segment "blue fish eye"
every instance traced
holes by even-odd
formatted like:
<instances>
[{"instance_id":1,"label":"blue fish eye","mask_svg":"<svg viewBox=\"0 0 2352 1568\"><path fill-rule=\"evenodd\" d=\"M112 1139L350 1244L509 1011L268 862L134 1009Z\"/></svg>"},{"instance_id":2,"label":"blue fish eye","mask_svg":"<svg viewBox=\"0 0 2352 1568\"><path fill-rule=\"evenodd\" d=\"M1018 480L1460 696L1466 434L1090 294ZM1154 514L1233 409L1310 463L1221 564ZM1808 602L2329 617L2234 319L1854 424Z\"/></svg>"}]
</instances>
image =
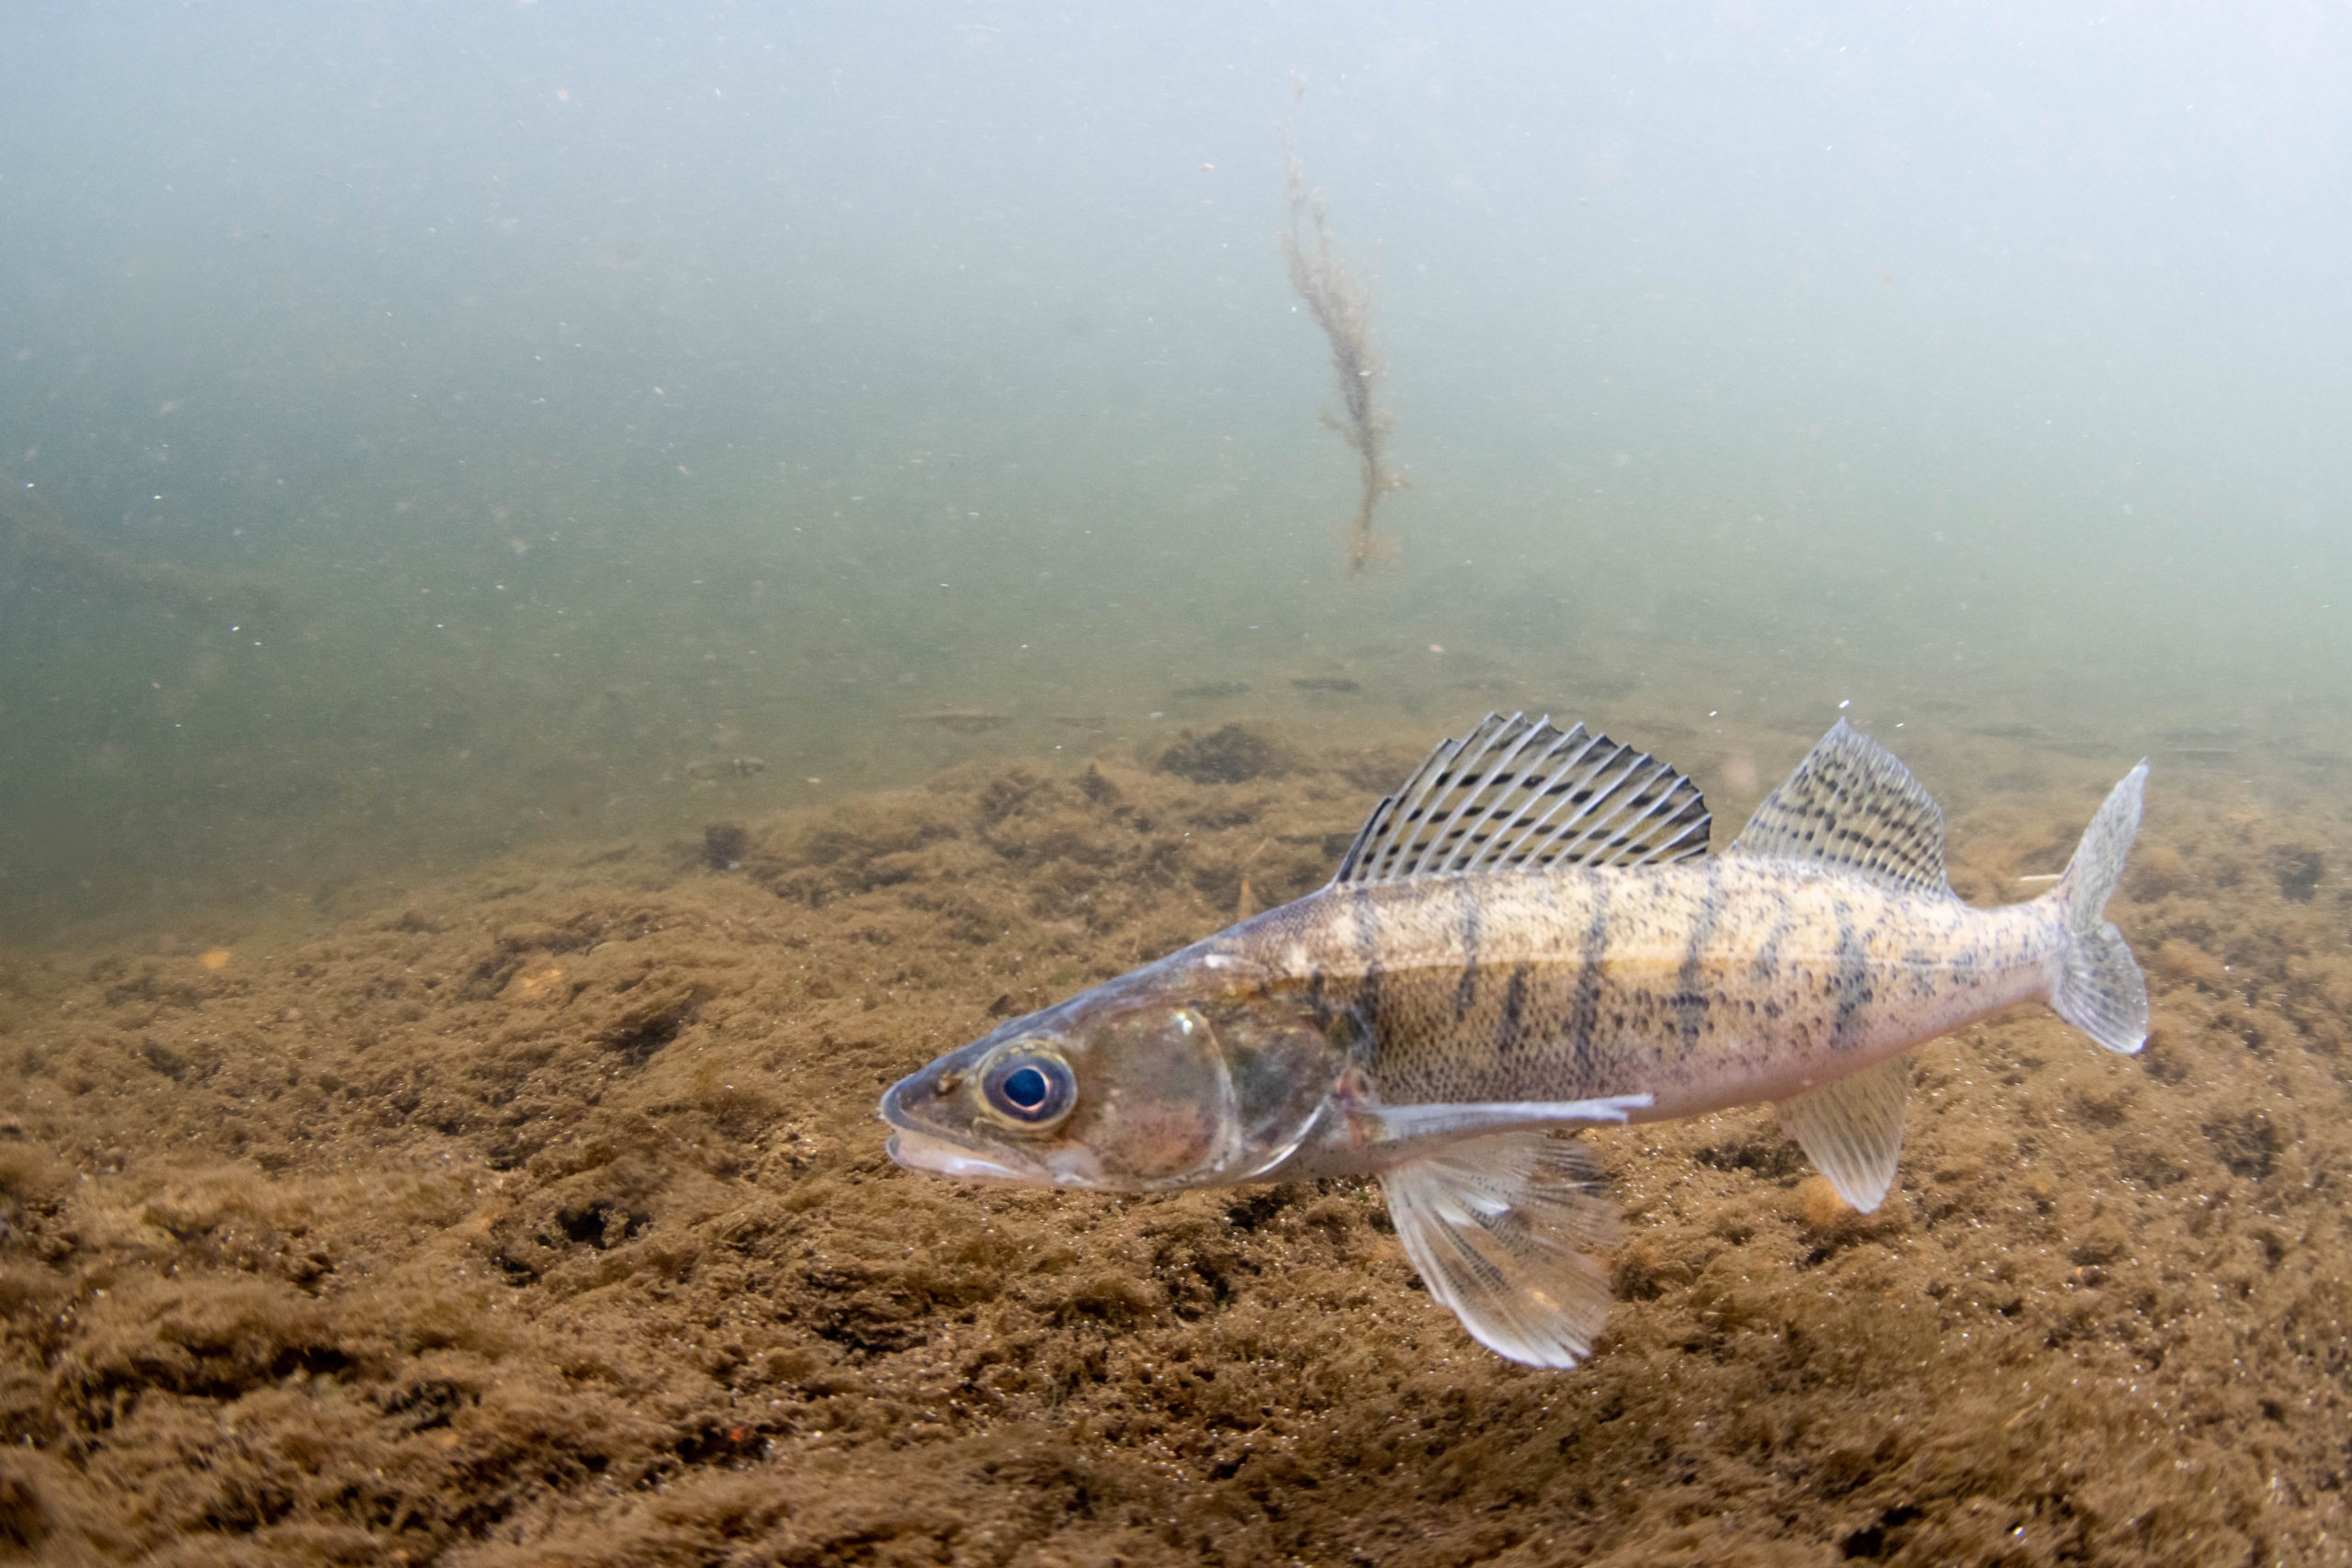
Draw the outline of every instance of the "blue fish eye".
<instances>
[{"instance_id":1,"label":"blue fish eye","mask_svg":"<svg viewBox=\"0 0 2352 1568\"><path fill-rule=\"evenodd\" d=\"M1057 1121L1069 1111L1075 1098L1075 1082L1068 1066L1057 1056L1026 1051L1007 1055L987 1072L983 1089L991 1108L1009 1121L1037 1128Z\"/></svg>"},{"instance_id":2,"label":"blue fish eye","mask_svg":"<svg viewBox=\"0 0 2352 1568\"><path fill-rule=\"evenodd\" d=\"M1003 1084L1003 1091L1008 1100L1023 1111L1034 1111L1045 1101L1050 1089L1045 1074L1034 1066L1023 1066L1005 1077Z\"/></svg>"}]
</instances>

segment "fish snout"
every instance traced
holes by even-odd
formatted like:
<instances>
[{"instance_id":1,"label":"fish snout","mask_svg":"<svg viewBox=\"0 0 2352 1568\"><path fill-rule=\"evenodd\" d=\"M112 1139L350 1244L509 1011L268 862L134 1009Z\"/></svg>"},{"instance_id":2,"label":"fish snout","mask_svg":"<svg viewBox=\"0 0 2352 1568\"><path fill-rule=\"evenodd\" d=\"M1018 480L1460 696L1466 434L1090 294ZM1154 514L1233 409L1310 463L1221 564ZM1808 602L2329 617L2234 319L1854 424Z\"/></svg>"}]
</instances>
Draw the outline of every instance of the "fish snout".
<instances>
[{"instance_id":1,"label":"fish snout","mask_svg":"<svg viewBox=\"0 0 2352 1568\"><path fill-rule=\"evenodd\" d=\"M901 1168L966 1179L1033 1182L1047 1179L1013 1159L991 1139L977 1135L968 1084L978 1045L952 1053L894 1083L881 1095L878 1118L893 1130L886 1149L890 1158Z\"/></svg>"},{"instance_id":2,"label":"fish snout","mask_svg":"<svg viewBox=\"0 0 2352 1568\"><path fill-rule=\"evenodd\" d=\"M878 1118L893 1128L904 1132L940 1131L942 1102L953 1100L965 1077L957 1060L961 1052L933 1062L891 1085L882 1095L877 1110Z\"/></svg>"}]
</instances>

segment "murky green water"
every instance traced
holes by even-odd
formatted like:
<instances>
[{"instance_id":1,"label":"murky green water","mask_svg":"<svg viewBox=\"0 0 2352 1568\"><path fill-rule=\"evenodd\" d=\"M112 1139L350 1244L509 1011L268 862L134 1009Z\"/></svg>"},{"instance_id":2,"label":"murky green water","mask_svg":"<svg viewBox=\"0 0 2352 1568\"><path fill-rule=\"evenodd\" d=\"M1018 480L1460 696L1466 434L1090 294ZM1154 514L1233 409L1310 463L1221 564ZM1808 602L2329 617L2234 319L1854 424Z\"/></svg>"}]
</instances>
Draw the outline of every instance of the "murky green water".
<instances>
[{"instance_id":1,"label":"murky green water","mask_svg":"<svg viewBox=\"0 0 2352 1568\"><path fill-rule=\"evenodd\" d=\"M626 839L915 780L967 757L1080 758L1239 718L1320 744L1430 738L1519 705L1605 722L1736 780L1755 734L1813 735L1839 709L1928 747L1939 728L2301 781L2340 778L2346 738L2345 381L2346 30L2335 22L1811 16L1456 17L1442 9L1132 17L799 11L591 20L527 6L419 37L391 10L286 22L17 17L0 78L0 888L13 932L238 906L297 909L553 835ZM1291 73L1308 82L1295 133L1345 254L1369 284L1403 489L1382 506L1393 555L1360 576L1345 569L1354 459L1317 412L1335 404L1327 346L1295 306L1276 244Z\"/></svg>"}]
</instances>

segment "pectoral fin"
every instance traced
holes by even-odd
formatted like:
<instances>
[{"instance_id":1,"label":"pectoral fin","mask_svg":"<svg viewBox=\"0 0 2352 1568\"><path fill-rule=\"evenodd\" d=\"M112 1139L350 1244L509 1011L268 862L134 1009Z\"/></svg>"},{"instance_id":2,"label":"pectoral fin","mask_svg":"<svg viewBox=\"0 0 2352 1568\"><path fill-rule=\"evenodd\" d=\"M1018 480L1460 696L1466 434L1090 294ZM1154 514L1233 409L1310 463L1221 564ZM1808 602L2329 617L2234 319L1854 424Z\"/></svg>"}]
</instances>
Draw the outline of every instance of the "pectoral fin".
<instances>
[{"instance_id":1,"label":"pectoral fin","mask_svg":"<svg viewBox=\"0 0 2352 1568\"><path fill-rule=\"evenodd\" d=\"M1777 1104L1781 1125L1846 1201L1865 1213L1876 1210L1894 1183L1902 1142L1909 1078L1907 1057L1897 1055Z\"/></svg>"},{"instance_id":2,"label":"pectoral fin","mask_svg":"<svg viewBox=\"0 0 2352 1568\"><path fill-rule=\"evenodd\" d=\"M1602 1172L1583 1145L1525 1129L1460 1143L1389 1169L1381 1177L1398 1236L1432 1296L1454 1311L1472 1337L1506 1358L1531 1365L1566 1368L1588 1358L1604 1320L1610 1298L1609 1270L1582 1248L1612 1244L1621 1233L1616 1210L1600 1195Z\"/></svg>"}]
</instances>

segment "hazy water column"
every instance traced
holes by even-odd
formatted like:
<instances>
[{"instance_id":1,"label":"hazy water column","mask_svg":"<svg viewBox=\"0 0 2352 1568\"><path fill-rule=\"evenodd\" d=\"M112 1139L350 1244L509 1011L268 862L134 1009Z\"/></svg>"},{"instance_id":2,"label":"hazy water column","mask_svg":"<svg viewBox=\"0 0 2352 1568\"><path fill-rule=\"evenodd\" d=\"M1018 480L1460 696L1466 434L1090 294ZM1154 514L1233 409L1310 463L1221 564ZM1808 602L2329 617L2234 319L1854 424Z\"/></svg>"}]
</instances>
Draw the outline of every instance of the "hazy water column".
<instances>
[{"instance_id":1,"label":"hazy water column","mask_svg":"<svg viewBox=\"0 0 2352 1568\"><path fill-rule=\"evenodd\" d=\"M414 24L391 7L251 9L232 17L20 12L1 23L0 457L93 551L268 590L259 624L40 576L20 534L0 569L0 863L19 908L89 908L164 878L174 897L322 889L333 866L475 855L532 835L695 819L710 796L686 769L717 753L771 761L729 808L783 805L811 785L914 776L957 752L901 716L954 707L1144 717L1172 682L1350 671L1373 698L1295 714L1322 738L1400 722L1390 695L1474 706L1496 690L1597 702L1623 691L1969 704L2048 726L2258 723L2316 746L2344 711L2341 553L2346 24L2318 11L2240 18L1717 11L1701 16L1224 8L1106 18L808 7L706 17L526 6ZM1321 432L1322 349L1285 293L1277 120L1294 72L1315 83L1302 148L1363 245L1417 484L1393 500L1400 558L1351 583L1334 566L1351 458ZM1430 643L1487 662L1469 674L1403 660Z\"/></svg>"}]
</instances>

